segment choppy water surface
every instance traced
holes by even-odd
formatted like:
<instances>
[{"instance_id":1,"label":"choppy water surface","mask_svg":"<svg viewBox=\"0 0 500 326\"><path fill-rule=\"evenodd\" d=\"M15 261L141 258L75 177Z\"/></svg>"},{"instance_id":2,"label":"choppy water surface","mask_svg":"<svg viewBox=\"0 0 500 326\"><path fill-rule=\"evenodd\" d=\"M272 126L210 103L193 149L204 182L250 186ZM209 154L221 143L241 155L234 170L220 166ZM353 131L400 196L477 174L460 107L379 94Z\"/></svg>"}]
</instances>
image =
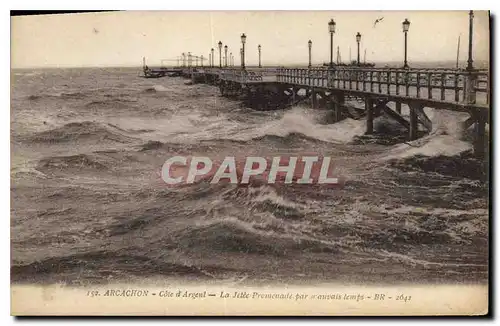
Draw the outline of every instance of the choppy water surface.
<instances>
[{"instance_id":1,"label":"choppy water surface","mask_svg":"<svg viewBox=\"0 0 500 326\"><path fill-rule=\"evenodd\" d=\"M187 279L244 279L249 282L307 282L324 281L357 282L486 282L488 257L488 189L482 164L467 153L472 148L456 126L467 117L448 111L429 111L435 127L431 134L408 144L396 135L388 137L364 137L364 121L346 120L336 124L326 124L327 112L300 106L281 111L258 112L244 107L238 102L221 97L216 87L205 85L186 85L182 78L141 79L134 69L75 69L71 70L17 71L12 72L11 137L11 198L12 280L16 282L64 282L72 284L142 280L152 278L181 277ZM332 157L337 173L347 180L342 189L317 186L265 185L242 186L200 183L174 189L164 186L158 172L166 158L181 154L213 157L259 155L275 156L282 154L318 153ZM376 122L376 128L396 128L382 116Z\"/></svg>"}]
</instances>

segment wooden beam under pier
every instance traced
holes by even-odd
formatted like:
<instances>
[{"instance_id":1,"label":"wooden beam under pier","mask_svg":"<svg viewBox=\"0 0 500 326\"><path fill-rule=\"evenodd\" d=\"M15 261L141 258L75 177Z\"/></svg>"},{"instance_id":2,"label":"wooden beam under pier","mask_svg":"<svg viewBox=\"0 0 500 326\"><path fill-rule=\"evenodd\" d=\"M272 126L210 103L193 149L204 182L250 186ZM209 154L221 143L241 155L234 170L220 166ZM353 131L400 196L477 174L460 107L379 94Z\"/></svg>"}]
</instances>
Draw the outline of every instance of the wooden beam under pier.
<instances>
[{"instance_id":1,"label":"wooden beam under pier","mask_svg":"<svg viewBox=\"0 0 500 326\"><path fill-rule=\"evenodd\" d=\"M401 107L402 105L402 103L400 101L396 101L395 104L396 102L396 113L397 111L400 115L402 111Z\"/></svg>"},{"instance_id":2,"label":"wooden beam under pier","mask_svg":"<svg viewBox=\"0 0 500 326\"><path fill-rule=\"evenodd\" d=\"M407 129L410 129L410 123L405 119L397 112L393 110L384 103L381 107L386 114L393 119L399 123Z\"/></svg>"},{"instance_id":3,"label":"wooden beam under pier","mask_svg":"<svg viewBox=\"0 0 500 326\"><path fill-rule=\"evenodd\" d=\"M432 122L428 116L426 114L423 109L424 109L424 106L422 105L415 105L414 108L415 111L421 124L426 128L428 132L431 132L432 130Z\"/></svg>"},{"instance_id":4,"label":"wooden beam under pier","mask_svg":"<svg viewBox=\"0 0 500 326\"><path fill-rule=\"evenodd\" d=\"M466 130L476 122L475 118L472 116L470 116L467 120L462 123L462 126L463 130Z\"/></svg>"}]
</instances>

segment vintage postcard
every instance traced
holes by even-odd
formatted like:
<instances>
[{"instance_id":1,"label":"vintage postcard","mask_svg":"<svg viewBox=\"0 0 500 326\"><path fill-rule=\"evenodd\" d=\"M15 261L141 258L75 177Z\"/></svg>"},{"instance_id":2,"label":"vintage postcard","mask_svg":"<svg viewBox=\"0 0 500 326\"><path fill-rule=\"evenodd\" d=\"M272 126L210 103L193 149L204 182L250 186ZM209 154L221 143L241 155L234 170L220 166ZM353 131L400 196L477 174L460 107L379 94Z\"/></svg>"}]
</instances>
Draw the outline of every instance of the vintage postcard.
<instances>
[{"instance_id":1,"label":"vintage postcard","mask_svg":"<svg viewBox=\"0 0 500 326\"><path fill-rule=\"evenodd\" d=\"M488 313L489 222L490 20L488 11L133 11L11 16L11 314L16 315L225 315L330 316L403 315L483 315Z\"/></svg>"}]
</instances>

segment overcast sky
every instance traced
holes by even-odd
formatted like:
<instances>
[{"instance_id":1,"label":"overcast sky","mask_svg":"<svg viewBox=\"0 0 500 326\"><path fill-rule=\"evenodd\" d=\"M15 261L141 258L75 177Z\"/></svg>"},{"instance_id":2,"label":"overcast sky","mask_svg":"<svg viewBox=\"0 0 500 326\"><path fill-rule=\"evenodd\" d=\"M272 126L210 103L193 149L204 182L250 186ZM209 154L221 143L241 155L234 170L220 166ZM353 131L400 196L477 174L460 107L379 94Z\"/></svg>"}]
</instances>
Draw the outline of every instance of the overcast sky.
<instances>
[{"instance_id":1,"label":"overcast sky","mask_svg":"<svg viewBox=\"0 0 500 326\"><path fill-rule=\"evenodd\" d=\"M217 51L217 43L220 39L235 56L235 64L239 64L240 34L247 34L246 53L246 65L256 64L258 60L257 45L262 44L262 64L307 64L308 56L307 43L309 39L313 42L312 53L313 63L329 62L330 40L327 23L332 17L337 24L333 42L335 48L340 47L342 60L347 61L351 50L351 59L355 61L357 50L355 36L358 31L362 34L361 49L361 61L366 48L366 60L372 62L402 61L404 52L404 35L402 31L402 22L406 17L411 23L408 35L408 61L456 61L457 39L461 34L460 61L467 61L468 25L468 11L255 11L131 11L126 12L93 13L13 17L11 21L12 48L12 68L37 67L106 66L137 66L142 64L142 56L146 57L151 66L160 64L162 59L171 59L170 63L176 64L175 60L183 51L207 57L212 47ZM489 20L487 11L476 11L474 21L474 60L489 60ZM375 20L382 17L381 21L374 27Z\"/></svg>"}]
</instances>

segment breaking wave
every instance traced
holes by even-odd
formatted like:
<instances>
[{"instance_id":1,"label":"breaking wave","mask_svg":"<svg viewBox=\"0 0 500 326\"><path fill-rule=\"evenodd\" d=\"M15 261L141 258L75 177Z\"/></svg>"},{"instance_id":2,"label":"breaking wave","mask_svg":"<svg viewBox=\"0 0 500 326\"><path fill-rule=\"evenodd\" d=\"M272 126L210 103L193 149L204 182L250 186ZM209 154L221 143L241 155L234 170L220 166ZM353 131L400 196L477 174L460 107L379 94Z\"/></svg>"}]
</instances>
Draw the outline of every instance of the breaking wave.
<instances>
[{"instance_id":1,"label":"breaking wave","mask_svg":"<svg viewBox=\"0 0 500 326\"><path fill-rule=\"evenodd\" d=\"M82 92L77 91L75 92L54 92L38 94L34 94L27 96L27 99L32 101L39 100L47 98L50 99L50 98L73 99L83 99L89 96L89 94Z\"/></svg>"},{"instance_id":2,"label":"breaking wave","mask_svg":"<svg viewBox=\"0 0 500 326\"><path fill-rule=\"evenodd\" d=\"M321 124L320 121L322 121L327 113L301 107L294 107L292 110L286 111L280 119L268 122L254 129L243 131L239 138L254 139L266 136L275 136L284 137L295 134L302 134L309 138L327 142L336 142L347 143L355 136L364 133L364 123L361 121L350 119L343 120L342 122L330 125Z\"/></svg>"},{"instance_id":3,"label":"breaking wave","mask_svg":"<svg viewBox=\"0 0 500 326\"><path fill-rule=\"evenodd\" d=\"M127 99L113 98L115 99L107 100L102 100L92 101L88 103L85 104L84 107L86 109L98 111L106 110L110 110L114 111L116 110L133 109L134 107L130 104L134 102L134 101Z\"/></svg>"},{"instance_id":4,"label":"breaking wave","mask_svg":"<svg viewBox=\"0 0 500 326\"><path fill-rule=\"evenodd\" d=\"M170 89L162 85L154 85L154 86L146 88L143 92L146 93L166 92Z\"/></svg>"},{"instance_id":5,"label":"breaking wave","mask_svg":"<svg viewBox=\"0 0 500 326\"><path fill-rule=\"evenodd\" d=\"M82 142L100 142L105 141L121 143L126 143L131 142L134 138L122 134L121 131L108 125L89 121L84 121L82 122L73 122L57 128L37 133L30 137L30 140L34 142L53 143Z\"/></svg>"},{"instance_id":6,"label":"breaking wave","mask_svg":"<svg viewBox=\"0 0 500 326\"><path fill-rule=\"evenodd\" d=\"M98 157L90 155L84 154L77 154L79 155L64 156L52 157L41 159L37 167L37 170L45 171L50 170L59 170L76 169L80 170L87 169L104 171L109 169L109 166L104 162L100 161Z\"/></svg>"},{"instance_id":7,"label":"breaking wave","mask_svg":"<svg viewBox=\"0 0 500 326\"><path fill-rule=\"evenodd\" d=\"M419 139L401 144L396 145L384 156L383 160L411 157L421 155L430 157L441 156L454 156L468 151L472 149L472 143L463 140L464 131L462 127L462 122L468 118L468 114L453 112L449 112L445 110L432 110L430 116L433 126L432 131L428 134Z\"/></svg>"}]
</instances>

